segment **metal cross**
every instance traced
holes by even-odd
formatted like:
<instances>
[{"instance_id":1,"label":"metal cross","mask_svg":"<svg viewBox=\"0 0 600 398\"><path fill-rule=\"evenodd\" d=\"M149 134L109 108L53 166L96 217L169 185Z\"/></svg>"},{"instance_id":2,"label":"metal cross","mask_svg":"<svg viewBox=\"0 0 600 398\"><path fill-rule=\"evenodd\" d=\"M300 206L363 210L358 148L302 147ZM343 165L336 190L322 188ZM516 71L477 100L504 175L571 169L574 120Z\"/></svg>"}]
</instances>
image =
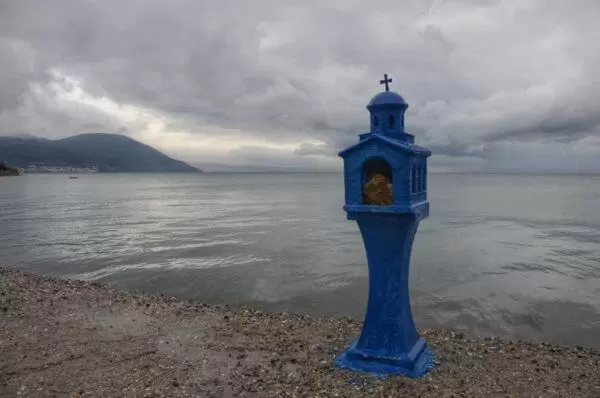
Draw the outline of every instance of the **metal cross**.
<instances>
[{"instance_id":1,"label":"metal cross","mask_svg":"<svg viewBox=\"0 0 600 398\"><path fill-rule=\"evenodd\" d=\"M380 80L380 84L385 84L385 87L386 91L389 91L389 87L388 83L390 83L392 82L392 78L389 78L388 80L388 75L386 74L384 74L384 80Z\"/></svg>"}]
</instances>

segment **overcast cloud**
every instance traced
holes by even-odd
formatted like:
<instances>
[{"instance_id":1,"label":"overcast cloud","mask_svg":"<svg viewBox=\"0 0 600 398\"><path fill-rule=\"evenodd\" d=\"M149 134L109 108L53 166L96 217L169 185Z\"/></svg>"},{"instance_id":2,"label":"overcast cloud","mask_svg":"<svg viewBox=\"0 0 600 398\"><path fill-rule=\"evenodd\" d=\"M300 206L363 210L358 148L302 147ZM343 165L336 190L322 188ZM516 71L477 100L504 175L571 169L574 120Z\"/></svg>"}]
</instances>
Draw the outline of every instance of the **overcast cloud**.
<instances>
[{"instance_id":1,"label":"overcast cloud","mask_svg":"<svg viewBox=\"0 0 600 398\"><path fill-rule=\"evenodd\" d=\"M431 163L441 170L507 170L600 171L600 24L600 4L597 0L433 1L368 1L130 0L0 0L0 135L29 134L53 138L93 131L121 132L192 163L287 165L336 170L341 162L334 154L367 129L368 114L364 106L380 89L378 81L383 72L393 76L392 89L401 93L409 103L406 124L419 143L435 151Z\"/></svg>"}]
</instances>

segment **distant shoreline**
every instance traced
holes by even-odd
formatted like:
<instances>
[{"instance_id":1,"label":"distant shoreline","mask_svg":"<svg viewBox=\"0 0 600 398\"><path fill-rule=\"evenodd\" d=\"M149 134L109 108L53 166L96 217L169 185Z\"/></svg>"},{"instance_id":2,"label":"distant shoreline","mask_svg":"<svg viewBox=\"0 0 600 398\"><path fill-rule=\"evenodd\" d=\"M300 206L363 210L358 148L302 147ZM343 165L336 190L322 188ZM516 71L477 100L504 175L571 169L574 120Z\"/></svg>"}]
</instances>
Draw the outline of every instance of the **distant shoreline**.
<instances>
[{"instance_id":1,"label":"distant shoreline","mask_svg":"<svg viewBox=\"0 0 600 398\"><path fill-rule=\"evenodd\" d=\"M205 173L202 171L102 171L92 172L76 171L54 172L37 171L33 172L29 171L26 171L22 174L34 175L38 174L51 175L82 175L105 174L193 174L200 174Z\"/></svg>"},{"instance_id":2,"label":"distant shoreline","mask_svg":"<svg viewBox=\"0 0 600 398\"><path fill-rule=\"evenodd\" d=\"M0 177L8 177L19 176L23 174L22 170L18 168L9 166L10 167L0 168Z\"/></svg>"},{"instance_id":3,"label":"distant shoreline","mask_svg":"<svg viewBox=\"0 0 600 398\"><path fill-rule=\"evenodd\" d=\"M343 175L342 171L283 171L279 170L265 171L244 171L212 170L184 171L105 171L85 172L67 171L63 172L29 171L25 171L20 174L32 175L43 174L65 175L66 174L81 174L85 175L100 174L104 175L111 174L183 174L187 175L202 174L246 174L250 175L255 174L306 174ZM542 177L559 176L571 177L575 176L584 177L589 177L600 176L600 172L581 172L583 173L557 172L431 172L428 174L437 176L448 175L481 176L538 176Z\"/></svg>"}]
</instances>

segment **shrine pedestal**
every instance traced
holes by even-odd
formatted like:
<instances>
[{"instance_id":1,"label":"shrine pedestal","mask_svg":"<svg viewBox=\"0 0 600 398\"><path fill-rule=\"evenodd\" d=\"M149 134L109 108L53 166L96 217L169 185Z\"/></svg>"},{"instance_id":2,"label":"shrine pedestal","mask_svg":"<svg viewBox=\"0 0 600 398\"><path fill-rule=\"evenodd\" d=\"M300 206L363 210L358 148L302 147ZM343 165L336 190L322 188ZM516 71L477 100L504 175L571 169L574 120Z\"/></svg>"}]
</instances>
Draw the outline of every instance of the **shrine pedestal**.
<instances>
[{"instance_id":1,"label":"shrine pedestal","mask_svg":"<svg viewBox=\"0 0 600 398\"><path fill-rule=\"evenodd\" d=\"M361 232L367 254L369 273L369 289L368 304L361 336L336 360L340 367L382 374L400 374L413 377L419 377L434 366L434 357L425 340L418 335L411 311L409 293L409 267L412 245L418 226L418 219L412 214L348 213L348 217L357 221Z\"/></svg>"}]
</instances>

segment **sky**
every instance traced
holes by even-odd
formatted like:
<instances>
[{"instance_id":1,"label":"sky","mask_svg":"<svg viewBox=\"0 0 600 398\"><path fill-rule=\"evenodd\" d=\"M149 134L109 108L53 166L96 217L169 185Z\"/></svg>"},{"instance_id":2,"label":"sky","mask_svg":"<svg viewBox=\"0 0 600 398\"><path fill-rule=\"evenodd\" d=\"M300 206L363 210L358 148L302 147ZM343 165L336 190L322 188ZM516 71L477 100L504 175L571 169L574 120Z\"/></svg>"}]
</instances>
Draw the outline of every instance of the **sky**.
<instances>
[{"instance_id":1,"label":"sky","mask_svg":"<svg viewBox=\"0 0 600 398\"><path fill-rule=\"evenodd\" d=\"M600 23L600 3L596 0L429 0L380 1L330 0L220 0L0 0L0 135L30 134L48 138L60 138L87 132L111 132L127 135L194 165L211 164L302 168L323 171L341 170L340 149L357 142L357 135L368 130L367 102L383 88L378 84L384 72L393 78L391 89L400 93L409 104L405 125L417 143L434 151L429 163L433 171L526 171L579 172L600 171Z\"/></svg>"}]
</instances>

